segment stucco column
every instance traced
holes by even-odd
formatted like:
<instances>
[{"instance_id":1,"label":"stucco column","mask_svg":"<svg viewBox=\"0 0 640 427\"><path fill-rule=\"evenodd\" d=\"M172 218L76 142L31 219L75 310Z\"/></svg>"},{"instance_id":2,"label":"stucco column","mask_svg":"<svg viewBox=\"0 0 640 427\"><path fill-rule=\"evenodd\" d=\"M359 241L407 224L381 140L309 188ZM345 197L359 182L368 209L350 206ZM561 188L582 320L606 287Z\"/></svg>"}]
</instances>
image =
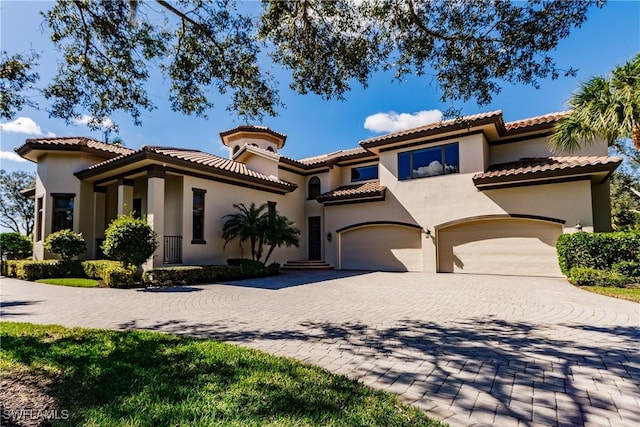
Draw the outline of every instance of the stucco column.
<instances>
[{"instance_id":1,"label":"stucco column","mask_svg":"<svg viewBox=\"0 0 640 427\"><path fill-rule=\"evenodd\" d=\"M105 230L107 226L106 222L106 188L97 186L94 186L93 201L93 220L94 230L93 237L95 246L93 253L89 255L98 258L102 251L97 243L97 239L103 239Z\"/></svg>"},{"instance_id":2,"label":"stucco column","mask_svg":"<svg viewBox=\"0 0 640 427\"><path fill-rule=\"evenodd\" d=\"M158 247L153 257L148 260L144 267L145 271L146 270L163 266L164 240L164 222L165 174L164 170L158 169L153 169L148 171L147 208L147 221L150 227L155 231L158 236Z\"/></svg>"},{"instance_id":3,"label":"stucco column","mask_svg":"<svg viewBox=\"0 0 640 427\"><path fill-rule=\"evenodd\" d=\"M119 179L118 182L118 194L117 215L125 214L126 213L130 213L133 208L133 191L134 181L127 179Z\"/></svg>"}]
</instances>

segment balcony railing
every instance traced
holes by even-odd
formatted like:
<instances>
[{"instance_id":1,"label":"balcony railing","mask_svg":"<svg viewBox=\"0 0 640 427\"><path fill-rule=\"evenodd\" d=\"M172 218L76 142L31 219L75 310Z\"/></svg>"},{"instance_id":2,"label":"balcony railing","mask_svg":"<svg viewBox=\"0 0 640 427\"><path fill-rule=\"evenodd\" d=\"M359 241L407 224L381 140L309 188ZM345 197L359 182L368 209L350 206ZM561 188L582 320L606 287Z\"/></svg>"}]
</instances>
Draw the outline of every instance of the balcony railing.
<instances>
[{"instance_id":1,"label":"balcony railing","mask_svg":"<svg viewBox=\"0 0 640 427\"><path fill-rule=\"evenodd\" d=\"M182 236L164 236L164 245L163 264L177 264L182 263Z\"/></svg>"}]
</instances>

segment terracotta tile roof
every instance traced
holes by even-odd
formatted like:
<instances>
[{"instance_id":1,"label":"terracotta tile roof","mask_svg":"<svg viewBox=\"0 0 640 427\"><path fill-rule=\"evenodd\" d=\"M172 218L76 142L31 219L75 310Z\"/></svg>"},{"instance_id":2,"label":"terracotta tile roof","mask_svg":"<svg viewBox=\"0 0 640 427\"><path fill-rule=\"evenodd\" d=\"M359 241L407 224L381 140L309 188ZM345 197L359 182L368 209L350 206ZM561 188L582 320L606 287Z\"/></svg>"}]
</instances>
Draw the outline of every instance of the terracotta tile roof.
<instances>
[{"instance_id":1,"label":"terracotta tile roof","mask_svg":"<svg viewBox=\"0 0 640 427\"><path fill-rule=\"evenodd\" d=\"M95 151L119 155L132 153L134 150L114 144L110 144L84 137L52 137L50 138L31 138L26 140L24 144L14 149L18 154L22 155L33 149L48 150L46 149L59 150L80 151Z\"/></svg>"},{"instance_id":2,"label":"terracotta tile roof","mask_svg":"<svg viewBox=\"0 0 640 427\"><path fill-rule=\"evenodd\" d=\"M294 190L296 185L279 179L278 177L265 175L254 171L247 168L245 164L215 155L197 150L184 149L171 147L149 146L144 146L140 150L105 161L92 166L78 173L79 177L89 176L93 173L99 173L106 170L120 162L128 162L142 160L148 158L154 159L160 156L160 159L175 160L204 168L205 171L216 172L251 180L255 182L261 182L275 184L284 189Z\"/></svg>"},{"instance_id":3,"label":"terracotta tile roof","mask_svg":"<svg viewBox=\"0 0 640 427\"><path fill-rule=\"evenodd\" d=\"M380 145L380 143L389 142L400 139L406 139L426 132L444 130L447 128L455 127L462 129L478 124L477 122L492 119L500 123L502 122L502 110L497 110L490 112L482 113L438 122L419 127L396 132L387 134L361 141L360 144L363 147Z\"/></svg>"},{"instance_id":4,"label":"terracotta tile roof","mask_svg":"<svg viewBox=\"0 0 640 427\"><path fill-rule=\"evenodd\" d=\"M372 181L368 182L344 186L340 187L328 192L322 194L317 197L316 200L322 203L341 200L352 200L375 197L384 199L386 190L386 187L380 185L379 181Z\"/></svg>"},{"instance_id":5,"label":"terracotta tile roof","mask_svg":"<svg viewBox=\"0 0 640 427\"><path fill-rule=\"evenodd\" d=\"M534 117L506 123L505 126L507 132L525 128L548 124L554 124L561 118L569 114L569 111L565 111L561 112L556 112Z\"/></svg>"},{"instance_id":6,"label":"terracotta tile roof","mask_svg":"<svg viewBox=\"0 0 640 427\"><path fill-rule=\"evenodd\" d=\"M343 160L349 157L363 155L369 153L366 149L359 147L354 148L336 151L331 153L322 155L299 159L298 162L308 165L314 165L320 163L326 162L332 160ZM373 153L370 154L373 156Z\"/></svg>"},{"instance_id":7,"label":"terracotta tile roof","mask_svg":"<svg viewBox=\"0 0 640 427\"><path fill-rule=\"evenodd\" d=\"M513 162L491 165L486 172L475 174L472 178L476 185L504 182L520 179L551 177L576 174L579 173L590 173L608 171L613 171L622 161L622 157L592 156L574 156L570 157L526 158Z\"/></svg>"}]
</instances>

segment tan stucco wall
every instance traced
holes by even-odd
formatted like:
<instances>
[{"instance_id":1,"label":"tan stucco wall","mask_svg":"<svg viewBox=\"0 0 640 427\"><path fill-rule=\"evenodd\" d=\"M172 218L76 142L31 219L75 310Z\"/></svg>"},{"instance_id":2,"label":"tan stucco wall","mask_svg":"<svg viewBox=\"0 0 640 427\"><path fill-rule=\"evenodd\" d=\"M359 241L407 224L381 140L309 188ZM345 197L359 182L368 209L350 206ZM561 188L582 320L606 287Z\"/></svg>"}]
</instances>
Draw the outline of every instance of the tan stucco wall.
<instances>
[{"instance_id":1,"label":"tan stucco wall","mask_svg":"<svg viewBox=\"0 0 640 427\"><path fill-rule=\"evenodd\" d=\"M398 181L386 167L380 167L381 179L387 187L386 201L326 207L325 212L326 232L332 232L343 227L364 222L377 221L396 221L419 225L425 230L429 229L432 234L430 238L423 233L424 271L436 271L436 260L434 232L436 226L451 221L476 216L498 214L520 214L535 215L565 220L565 231L572 231L578 220L587 232L593 229L593 220L591 210L591 189L590 180L485 191L478 191L471 180L472 174L457 174L404 181ZM327 244L326 260L336 266L337 259L335 239L331 244ZM396 163L386 159L382 164Z\"/></svg>"},{"instance_id":2,"label":"tan stucco wall","mask_svg":"<svg viewBox=\"0 0 640 427\"><path fill-rule=\"evenodd\" d=\"M228 258L251 257L249 241L243 244L244 250L240 250L238 241L229 242L225 250L222 235L223 216L235 212L232 204L243 203L248 206L253 202L259 205L268 201L275 201L279 212L295 222L298 228L304 231L305 221L303 206L307 195L302 187L297 190L293 194L281 195L188 176L184 177L182 230L183 242L183 264L225 264ZM205 204L205 222L204 231L206 244L192 244L192 188L206 189ZM289 260L303 259L306 242L302 235L299 249L294 247L289 248L283 247L275 250L269 262L278 262L283 263ZM284 173L280 173L282 179L292 178Z\"/></svg>"},{"instance_id":3,"label":"tan stucco wall","mask_svg":"<svg viewBox=\"0 0 640 427\"><path fill-rule=\"evenodd\" d=\"M277 153L278 149L276 144L267 140L260 138L243 137L232 141L229 146L229 158L233 157L233 151L236 146L241 148L245 145L250 145L254 144L261 148L266 150L270 147ZM217 150L218 146L213 147Z\"/></svg>"},{"instance_id":4,"label":"tan stucco wall","mask_svg":"<svg viewBox=\"0 0 640 427\"><path fill-rule=\"evenodd\" d=\"M34 259L42 259L54 257L46 252L43 245L45 239L51 232L53 214L52 193L75 193L73 231L81 232L87 241L88 247L88 253L79 257L83 258L92 253L95 245L92 241L94 237L93 227L94 221L93 215L89 215L93 210L93 187L89 184L84 184L74 176L73 172L79 171L99 162L101 159L81 153L57 153L45 154L38 159L35 198L43 197L43 208L42 241L34 241ZM83 216L84 212L88 213Z\"/></svg>"},{"instance_id":5,"label":"tan stucco wall","mask_svg":"<svg viewBox=\"0 0 640 427\"><path fill-rule=\"evenodd\" d=\"M248 157L244 162L248 169L258 172L267 176L279 176L278 161L274 159L269 158L254 154Z\"/></svg>"},{"instance_id":6,"label":"tan stucco wall","mask_svg":"<svg viewBox=\"0 0 640 427\"><path fill-rule=\"evenodd\" d=\"M490 149L490 164L496 164L510 162L529 157L566 156L606 156L608 152L606 141L599 140L591 144L586 144L581 148L572 153L562 152L553 152L548 142L548 137L539 137L529 140L493 146Z\"/></svg>"}]
</instances>

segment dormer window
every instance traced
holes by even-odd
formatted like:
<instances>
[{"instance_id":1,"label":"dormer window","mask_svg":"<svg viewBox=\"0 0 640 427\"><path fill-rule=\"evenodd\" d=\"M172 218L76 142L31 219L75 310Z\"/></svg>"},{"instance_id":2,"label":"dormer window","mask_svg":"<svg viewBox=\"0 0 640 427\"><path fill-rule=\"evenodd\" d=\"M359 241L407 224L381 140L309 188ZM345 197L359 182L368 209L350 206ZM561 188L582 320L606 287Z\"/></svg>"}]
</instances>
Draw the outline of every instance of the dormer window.
<instances>
[{"instance_id":1,"label":"dormer window","mask_svg":"<svg viewBox=\"0 0 640 427\"><path fill-rule=\"evenodd\" d=\"M399 153L398 154L398 180L404 180L436 176L448 174L459 173L459 150L458 143L453 143L440 146Z\"/></svg>"}]
</instances>

